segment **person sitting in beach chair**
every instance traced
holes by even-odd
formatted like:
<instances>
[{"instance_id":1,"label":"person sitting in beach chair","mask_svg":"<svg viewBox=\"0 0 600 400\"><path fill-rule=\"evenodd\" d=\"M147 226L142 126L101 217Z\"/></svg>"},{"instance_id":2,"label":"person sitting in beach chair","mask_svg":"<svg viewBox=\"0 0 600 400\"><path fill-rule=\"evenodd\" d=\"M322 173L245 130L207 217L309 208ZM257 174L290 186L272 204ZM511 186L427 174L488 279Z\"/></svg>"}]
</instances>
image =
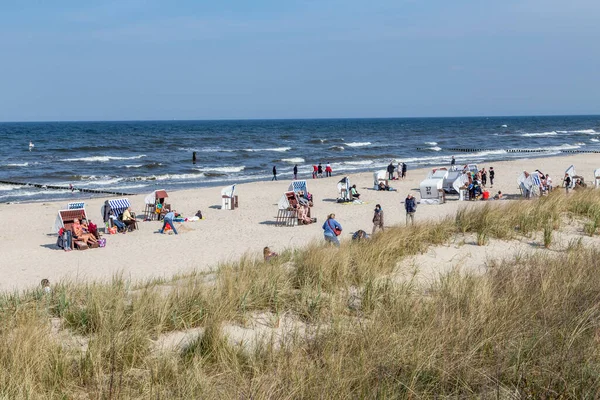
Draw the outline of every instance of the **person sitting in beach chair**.
<instances>
[{"instance_id":1,"label":"person sitting in beach chair","mask_svg":"<svg viewBox=\"0 0 600 400\"><path fill-rule=\"evenodd\" d=\"M357 191L356 186L357 185L353 184L350 190L351 195L353 199L358 199L360 198L360 194Z\"/></svg>"},{"instance_id":2,"label":"person sitting in beach chair","mask_svg":"<svg viewBox=\"0 0 600 400\"><path fill-rule=\"evenodd\" d=\"M81 241L89 245L97 243L97 240L92 233L86 232L78 219L74 219L72 227L73 233L73 238L79 241Z\"/></svg>"},{"instance_id":3,"label":"person sitting in beach chair","mask_svg":"<svg viewBox=\"0 0 600 400\"><path fill-rule=\"evenodd\" d=\"M110 217L109 217L112 224L112 225L117 227L117 231L121 233L124 233L126 230L127 229L125 224L118 219L111 210L110 215Z\"/></svg>"},{"instance_id":4,"label":"person sitting in beach chair","mask_svg":"<svg viewBox=\"0 0 600 400\"><path fill-rule=\"evenodd\" d=\"M128 231L132 231L136 229L136 220L134 215L131 211L131 207L128 207L123 213L122 218L123 222L126 226Z\"/></svg>"}]
</instances>

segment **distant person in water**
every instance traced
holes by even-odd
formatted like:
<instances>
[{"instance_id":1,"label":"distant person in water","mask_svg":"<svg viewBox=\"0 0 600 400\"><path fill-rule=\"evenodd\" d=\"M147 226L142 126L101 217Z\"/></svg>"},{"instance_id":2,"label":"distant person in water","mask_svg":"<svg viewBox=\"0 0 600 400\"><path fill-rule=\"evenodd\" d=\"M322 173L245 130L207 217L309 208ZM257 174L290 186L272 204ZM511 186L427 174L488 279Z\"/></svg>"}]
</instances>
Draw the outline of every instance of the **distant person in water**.
<instances>
[{"instance_id":1,"label":"distant person in water","mask_svg":"<svg viewBox=\"0 0 600 400\"><path fill-rule=\"evenodd\" d=\"M292 179L297 180L298 168L297 164L296 164L293 169L293 174L294 178Z\"/></svg>"},{"instance_id":2,"label":"distant person in water","mask_svg":"<svg viewBox=\"0 0 600 400\"><path fill-rule=\"evenodd\" d=\"M273 180L277 181L277 173L276 166L274 165L272 171L273 175L272 182Z\"/></svg>"},{"instance_id":3,"label":"distant person in water","mask_svg":"<svg viewBox=\"0 0 600 400\"><path fill-rule=\"evenodd\" d=\"M330 164L329 161L326 165L325 171L326 175L326 177L331 177L332 173L332 169Z\"/></svg>"}]
</instances>

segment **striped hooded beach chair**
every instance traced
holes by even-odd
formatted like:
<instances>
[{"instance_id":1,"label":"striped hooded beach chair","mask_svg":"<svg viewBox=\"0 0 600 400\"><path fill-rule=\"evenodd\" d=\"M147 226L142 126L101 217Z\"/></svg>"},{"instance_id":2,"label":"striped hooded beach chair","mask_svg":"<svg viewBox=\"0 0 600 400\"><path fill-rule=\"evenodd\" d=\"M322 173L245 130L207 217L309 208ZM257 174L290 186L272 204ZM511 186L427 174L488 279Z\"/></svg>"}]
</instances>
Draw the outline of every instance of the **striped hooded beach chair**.
<instances>
[{"instance_id":1,"label":"striped hooded beach chair","mask_svg":"<svg viewBox=\"0 0 600 400\"><path fill-rule=\"evenodd\" d=\"M71 202L67 204L67 209L70 210L84 209L85 207L85 202Z\"/></svg>"}]
</instances>

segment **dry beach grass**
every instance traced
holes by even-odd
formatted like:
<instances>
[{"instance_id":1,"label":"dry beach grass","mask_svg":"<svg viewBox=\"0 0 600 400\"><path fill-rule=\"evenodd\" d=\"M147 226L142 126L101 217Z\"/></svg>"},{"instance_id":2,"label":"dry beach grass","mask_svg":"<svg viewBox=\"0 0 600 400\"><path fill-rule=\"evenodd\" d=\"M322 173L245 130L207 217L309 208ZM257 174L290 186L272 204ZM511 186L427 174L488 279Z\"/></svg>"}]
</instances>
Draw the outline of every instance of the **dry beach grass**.
<instances>
[{"instance_id":1,"label":"dry beach grass","mask_svg":"<svg viewBox=\"0 0 600 400\"><path fill-rule=\"evenodd\" d=\"M340 249L314 243L305 248L287 251L268 263L248 255L233 263L220 265L212 272L180 276L172 282L151 281L137 287L116 275L111 283L57 283L50 294L37 290L2 295L0 302L0 397L5 398L403 398L456 397L501 398L596 398L600 392L600 307L600 252L576 239L561 247L551 240L567 224L581 224L581 235L595 235L600 213L600 191L586 190L566 196L561 192L533 201L501 202L458 212L455 217L407 228L396 227L360 243L343 243ZM398 283L391 278L401 260L464 235L474 235L483 247L489 239L513 240L523 236L532 238L542 232L541 246L551 247L542 255L524 255L490 265L482 275L454 270L427 284L414 279ZM259 325L261 334L234 341L239 329L254 332ZM170 343L164 337L180 337Z\"/></svg>"}]
</instances>

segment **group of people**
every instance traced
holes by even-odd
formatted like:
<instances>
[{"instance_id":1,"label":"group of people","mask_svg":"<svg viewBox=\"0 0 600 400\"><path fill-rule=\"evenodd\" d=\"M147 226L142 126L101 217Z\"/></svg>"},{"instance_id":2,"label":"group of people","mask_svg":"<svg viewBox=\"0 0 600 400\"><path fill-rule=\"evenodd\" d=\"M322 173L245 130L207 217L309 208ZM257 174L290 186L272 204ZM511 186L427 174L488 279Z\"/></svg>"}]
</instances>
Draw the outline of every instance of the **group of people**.
<instances>
[{"instance_id":1,"label":"group of people","mask_svg":"<svg viewBox=\"0 0 600 400\"><path fill-rule=\"evenodd\" d=\"M332 175L332 168L330 163L328 162L325 167L325 169L324 170L321 162L317 165L313 165L313 170L312 175L312 179L323 178L323 172L325 172L325 177L331 177Z\"/></svg>"},{"instance_id":2,"label":"group of people","mask_svg":"<svg viewBox=\"0 0 600 400\"><path fill-rule=\"evenodd\" d=\"M490 187L492 189L495 177L495 172L493 168L494 167L490 167L489 172L484 168L481 169L476 172L469 171L468 167L466 164L463 169L464 173L468 174L468 184L467 189L469 193L469 200L478 200L483 194L488 182L488 175L489 177ZM453 159L454 162L454 156Z\"/></svg>"},{"instance_id":3,"label":"group of people","mask_svg":"<svg viewBox=\"0 0 600 400\"><path fill-rule=\"evenodd\" d=\"M407 164L403 162L399 162L397 166L397 169L394 165L392 160L389 165L387 167L388 179L390 180L403 179L406 177L407 169ZM397 171L397 175L395 176L393 171Z\"/></svg>"},{"instance_id":4,"label":"group of people","mask_svg":"<svg viewBox=\"0 0 600 400\"><path fill-rule=\"evenodd\" d=\"M316 222L316 218L311 218L310 208L313 205L312 200L312 195L306 193L302 190L299 190L296 195L297 203L296 207L297 211L297 216L298 220L301 224L306 225Z\"/></svg>"},{"instance_id":5,"label":"group of people","mask_svg":"<svg viewBox=\"0 0 600 400\"><path fill-rule=\"evenodd\" d=\"M335 218L335 214L329 214L322 227L324 234L324 238L327 242L339 247L340 243L338 238L342 232L342 226ZM417 202L413 195L409 193L404 201L404 206L406 213L406 225L410 224L414 226L414 220L417 207ZM380 204L376 204L374 211L374 214L372 220L373 225L371 234L373 235L378 231L384 231L384 213ZM353 240L369 239L369 235L363 230L358 230L353 235Z\"/></svg>"}]
</instances>

